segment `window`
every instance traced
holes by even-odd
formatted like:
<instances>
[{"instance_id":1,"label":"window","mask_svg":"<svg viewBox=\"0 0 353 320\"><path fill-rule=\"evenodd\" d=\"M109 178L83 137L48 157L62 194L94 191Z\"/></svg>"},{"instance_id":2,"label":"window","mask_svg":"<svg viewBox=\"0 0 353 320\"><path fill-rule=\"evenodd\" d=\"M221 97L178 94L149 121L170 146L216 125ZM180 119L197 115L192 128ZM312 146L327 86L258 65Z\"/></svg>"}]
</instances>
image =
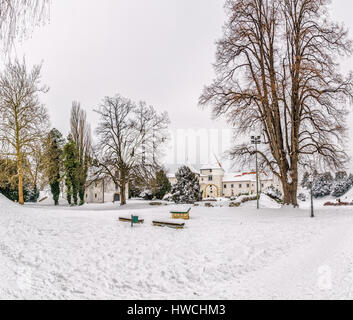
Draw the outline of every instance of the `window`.
<instances>
[{"instance_id":1,"label":"window","mask_svg":"<svg viewBox=\"0 0 353 320\"><path fill-rule=\"evenodd\" d=\"M242 184L239 184L239 188L242 188Z\"/></svg>"},{"instance_id":2,"label":"window","mask_svg":"<svg viewBox=\"0 0 353 320\"><path fill-rule=\"evenodd\" d=\"M250 184L247 184L247 188L250 188Z\"/></svg>"},{"instance_id":3,"label":"window","mask_svg":"<svg viewBox=\"0 0 353 320\"><path fill-rule=\"evenodd\" d=\"M209 176L208 179L208 181L213 181L213 177L211 176Z\"/></svg>"},{"instance_id":4,"label":"window","mask_svg":"<svg viewBox=\"0 0 353 320\"><path fill-rule=\"evenodd\" d=\"M224 186L224 189L228 188L227 187L226 183Z\"/></svg>"},{"instance_id":5,"label":"window","mask_svg":"<svg viewBox=\"0 0 353 320\"><path fill-rule=\"evenodd\" d=\"M264 184L261 184L262 188L264 188Z\"/></svg>"},{"instance_id":6,"label":"window","mask_svg":"<svg viewBox=\"0 0 353 320\"><path fill-rule=\"evenodd\" d=\"M231 188L234 188L234 184L233 185L232 183Z\"/></svg>"},{"instance_id":7,"label":"window","mask_svg":"<svg viewBox=\"0 0 353 320\"><path fill-rule=\"evenodd\" d=\"M97 198L97 194L95 194L95 198Z\"/></svg>"},{"instance_id":8,"label":"window","mask_svg":"<svg viewBox=\"0 0 353 320\"><path fill-rule=\"evenodd\" d=\"M213 172L211 168L210 171L211 174Z\"/></svg>"}]
</instances>

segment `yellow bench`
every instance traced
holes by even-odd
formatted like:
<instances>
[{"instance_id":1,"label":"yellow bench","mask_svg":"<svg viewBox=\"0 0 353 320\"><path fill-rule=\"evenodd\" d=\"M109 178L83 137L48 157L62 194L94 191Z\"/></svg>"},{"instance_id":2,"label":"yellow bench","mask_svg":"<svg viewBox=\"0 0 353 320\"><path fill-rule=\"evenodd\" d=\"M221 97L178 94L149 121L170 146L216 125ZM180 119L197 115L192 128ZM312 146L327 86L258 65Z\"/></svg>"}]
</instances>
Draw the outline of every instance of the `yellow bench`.
<instances>
[{"instance_id":1,"label":"yellow bench","mask_svg":"<svg viewBox=\"0 0 353 320\"><path fill-rule=\"evenodd\" d=\"M180 219L189 220L190 218L190 214L191 208L189 208L189 210L185 212L175 211L171 211L172 217L174 219Z\"/></svg>"}]
</instances>

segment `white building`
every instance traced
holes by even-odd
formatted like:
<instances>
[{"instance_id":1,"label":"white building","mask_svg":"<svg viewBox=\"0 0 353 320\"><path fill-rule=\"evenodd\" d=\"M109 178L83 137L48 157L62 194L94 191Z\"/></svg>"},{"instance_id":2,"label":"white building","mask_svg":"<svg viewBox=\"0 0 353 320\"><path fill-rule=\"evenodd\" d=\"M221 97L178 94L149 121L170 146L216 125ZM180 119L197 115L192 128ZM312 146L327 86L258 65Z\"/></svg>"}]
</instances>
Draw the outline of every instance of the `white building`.
<instances>
[{"instance_id":1,"label":"white building","mask_svg":"<svg viewBox=\"0 0 353 320\"><path fill-rule=\"evenodd\" d=\"M200 180L200 191L202 194L203 198L207 198L228 197L228 198L242 194L256 194L256 172L225 173L225 171L220 164L208 164L201 167L200 172L198 173ZM264 190L270 187L274 187L276 189L281 191L282 189L280 181L276 177L268 175L264 173L259 173L259 191ZM177 182L175 175L169 175L169 180L172 185Z\"/></svg>"},{"instance_id":2,"label":"white building","mask_svg":"<svg viewBox=\"0 0 353 320\"><path fill-rule=\"evenodd\" d=\"M115 184L111 177L106 177L94 181L90 183L85 192L85 203L99 203L116 202L120 202L121 194L119 186ZM127 184L126 189L126 199L130 198L129 197L129 189Z\"/></svg>"}]
</instances>

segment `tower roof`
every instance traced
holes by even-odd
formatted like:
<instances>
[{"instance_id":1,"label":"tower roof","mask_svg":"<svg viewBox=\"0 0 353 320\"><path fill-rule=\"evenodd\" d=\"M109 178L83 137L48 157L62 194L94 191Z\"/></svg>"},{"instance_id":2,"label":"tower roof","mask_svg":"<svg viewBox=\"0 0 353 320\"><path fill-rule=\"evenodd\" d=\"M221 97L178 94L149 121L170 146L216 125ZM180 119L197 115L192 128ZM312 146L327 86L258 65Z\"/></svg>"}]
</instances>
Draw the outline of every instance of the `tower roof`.
<instances>
[{"instance_id":1,"label":"tower roof","mask_svg":"<svg viewBox=\"0 0 353 320\"><path fill-rule=\"evenodd\" d=\"M221 169L224 171L224 169L219 165L221 164L215 163L211 164L206 164L202 166L200 170L206 170Z\"/></svg>"}]
</instances>

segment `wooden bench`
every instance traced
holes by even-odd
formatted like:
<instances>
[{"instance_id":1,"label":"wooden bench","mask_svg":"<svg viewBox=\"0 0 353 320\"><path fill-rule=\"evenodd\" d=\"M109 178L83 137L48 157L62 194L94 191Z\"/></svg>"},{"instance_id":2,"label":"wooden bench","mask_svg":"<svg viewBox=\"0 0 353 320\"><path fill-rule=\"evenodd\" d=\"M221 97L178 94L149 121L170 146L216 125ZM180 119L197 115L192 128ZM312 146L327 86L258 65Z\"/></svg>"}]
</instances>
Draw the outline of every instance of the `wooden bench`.
<instances>
[{"instance_id":1,"label":"wooden bench","mask_svg":"<svg viewBox=\"0 0 353 320\"><path fill-rule=\"evenodd\" d=\"M159 221L153 221L153 225L159 227L165 227L177 229L183 229L185 225L185 223L180 224L176 223L163 222Z\"/></svg>"},{"instance_id":2,"label":"wooden bench","mask_svg":"<svg viewBox=\"0 0 353 320\"><path fill-rule=\"evenodd\" d=\"M132 223L133 221L131 218L126 218L120 217L119 220L121 222L127 222ZM144 220L139 220L136 222L134 221L134 224L143 224L144 222Z\"/></svg>"},{"instance_id":3,"label":"wooden bench","mask_svg":"<svg viewBox=\"0 0 353 320\"><path fill-rule=\"evenodd\" d=\"M170 213L172 214L172 218L175 219L180 219L189 220L190 218L190 214L191 208L189 208L186 212L184 211L185 212L179 211L171 211Z\"/></svg>"},{"instance_id":4,"label":"wooden bench","mask_svg":"<svg viewBox=\"0 0 353 320\"><path fill-rule=\"evenodd\" d=\"M48 199L47 195L46 197L43 198L38 201L40 203Z\"/></svg>"}]
</instances>

